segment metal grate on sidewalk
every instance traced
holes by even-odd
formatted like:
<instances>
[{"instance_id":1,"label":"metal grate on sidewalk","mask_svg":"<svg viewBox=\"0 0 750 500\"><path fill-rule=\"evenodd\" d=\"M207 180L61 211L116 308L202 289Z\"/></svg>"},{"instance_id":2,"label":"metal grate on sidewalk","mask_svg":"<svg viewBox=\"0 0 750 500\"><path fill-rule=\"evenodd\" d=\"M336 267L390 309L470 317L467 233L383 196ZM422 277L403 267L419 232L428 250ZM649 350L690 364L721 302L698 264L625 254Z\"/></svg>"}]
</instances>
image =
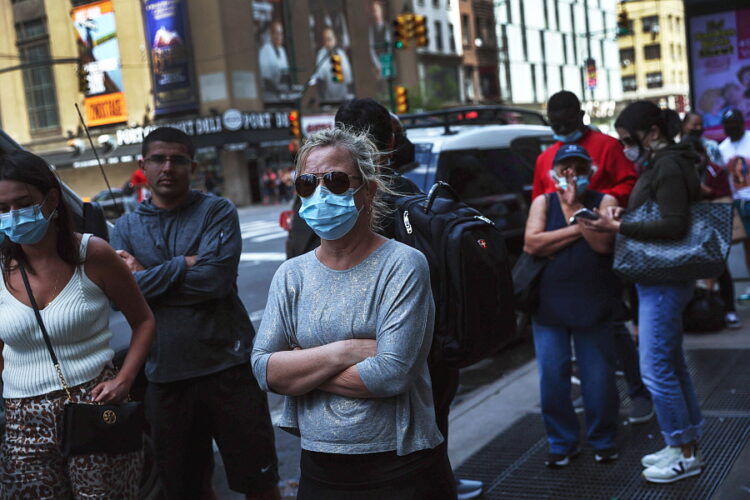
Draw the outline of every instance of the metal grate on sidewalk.
<instances>
[{"instance_id":1,"label":"metal grate on sidewalk","mask_svg":"<svg viewBox=\"0 0 750 500\"><path fill-rule=\"evenodd\" d=\"M528 414L470 458L456 472L457 477L482 480L485 484L484 499L585 499L704 500L711 497L731 469L737 457L750 438L750 351L701 350L688 352L688 363L702 407L706 424L704 436L701 440L701 452L706 463L701 475L667 485L651 484L641 478L640 457L662 448L664 444L656 420L637 426L621 424L618 435L619 460L611 464L602 464L594 462L592 449L584 445L582 453L566 468L554 470L544 467L544 461L547 455L547 442L541 414Z\"/></svg>"}]
</instances>

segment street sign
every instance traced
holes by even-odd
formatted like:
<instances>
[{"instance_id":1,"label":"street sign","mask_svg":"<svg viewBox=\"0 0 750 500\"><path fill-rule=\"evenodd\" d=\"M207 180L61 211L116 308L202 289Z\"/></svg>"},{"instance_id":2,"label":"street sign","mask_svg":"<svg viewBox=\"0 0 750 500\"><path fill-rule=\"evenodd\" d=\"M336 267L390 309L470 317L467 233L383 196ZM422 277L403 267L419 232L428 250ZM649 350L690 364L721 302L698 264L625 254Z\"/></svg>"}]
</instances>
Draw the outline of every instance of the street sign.
<instances>
[{"instance_id":1,"label":"street sign","mask_svg":"<svg viewBox=\"0 0 750 500\"><path fill-rule=\"evenodd\" d=\"M381 68L381 76L385 78L389 78L394 76L395 74L393 63L393 54L389 53L383 53L379 56Z\"/></svg>"}]
</instances>

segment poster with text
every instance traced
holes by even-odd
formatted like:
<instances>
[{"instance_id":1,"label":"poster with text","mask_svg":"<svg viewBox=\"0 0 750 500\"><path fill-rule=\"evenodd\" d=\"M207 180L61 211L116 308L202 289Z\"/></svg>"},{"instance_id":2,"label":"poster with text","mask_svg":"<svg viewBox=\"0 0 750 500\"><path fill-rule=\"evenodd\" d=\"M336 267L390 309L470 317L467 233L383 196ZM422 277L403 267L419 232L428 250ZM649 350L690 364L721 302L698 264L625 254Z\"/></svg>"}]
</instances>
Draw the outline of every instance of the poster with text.
<instances>
[{"instance_id":1,"label":"poster with text","mask_svg":"<svg viewBox=\"0 0 750 500\"><path fill-rule=\"evenodd\" d=\"M694 101L694 109L702 115L707 137L722 141L724 134L721 119L723 113L729 109L737 109L745 115L746 126L750 127L750 8L693 17L690 20L692 72L691 78Z\"/></svg>"},{"instance_id":2,"label":"poster with text","mask_svg":"<svg viewBox=\"0 0 750 500\"><path fill-rule=\"evenodd\" d=\"M319 98L323 103L337 103L354 97L354 90L353 73L350 61L350 52L351 40L343 0L309 0L310 16L309 20L311 45L316 48L316 56L315 60L317 69L314 76ZM330 60L331 52L339 55L341 59L341 66L344 82L334 82Z\"/></svg>"},{"instance_id":3,"label":"poster with text","mask_svg":"<svg viewBox=\"0 0 750 500\"><path fill-rule=\"evenodd\" d=\"M84 105L87 126L96 126L122 122L127 120L127 111L123 89L122 74L114 11L110 0L105 0L73 8L71 15L77 39L77 44L82 67L85 69L88 89L85 93Z\"/></svg>"},{"instance_id":4,"label":"poster with text","mask_svg":"<svg viewBox=\"0 0 750 500\"><path fill-rule=\"evenodd\" d=\"M160 115L197 109L197 95L194 75L187 16L187 6L183 0L145 0L143 5L144 13L146 42L148 47L152 71L155 114Z\"/></svg>"},{"instance_id":5,"label":"poster with text","mask_svg":"<svg viewBox=\"0 0 750 500\"><path fill-rule=\"evenodd\" d=\"M252 2L253 15L258 51L258 60L263 100L268 103L287 102L293 100L291 84L290 63L287 51L285 26L283 18L282 0L258 0Z\"/></svg>"}]
</instances>

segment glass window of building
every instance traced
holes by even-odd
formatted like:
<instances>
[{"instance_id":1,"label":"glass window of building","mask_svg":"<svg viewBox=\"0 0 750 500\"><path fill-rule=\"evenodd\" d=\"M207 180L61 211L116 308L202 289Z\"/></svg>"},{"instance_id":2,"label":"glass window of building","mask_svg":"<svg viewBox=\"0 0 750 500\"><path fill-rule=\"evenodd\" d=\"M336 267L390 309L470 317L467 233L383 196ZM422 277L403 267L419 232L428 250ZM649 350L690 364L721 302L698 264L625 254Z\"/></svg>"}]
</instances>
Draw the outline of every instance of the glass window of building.
<instances>
[{"instance_id":1,"label":"glass window of building","mask_svg":"<svg viewBox=\"0 0 750 500\"><path fill-rule=\"evenodd\" d=\"M461 16L462 26L462 43L464 47L469 47L471 38L470 33L470 29L469 16L465 14Z\"/></svg>"},{"instance_id":2,"label":"glass window of building","mask_svg":"<svg viewBox=\"0 0 750 500\"><path fill-rule=\"evenodd\" d=\"M626 92L635 91L637 88L636 78L633 74L633 76L628 76L622 77L622 83L623 91Z\"/></svg>"},{"instance_id":3,"label":"glass window of building","mask_svg":"<svg viewBox=\"0 0 750 500\"><path fill-rule=\"evenodd\" d=\"M626 67L631 65L635 63L635 50L632 46L631 48L626 48L620 49L620 60L621 66Z\"/></svg>"},{"instance_id":4,"label":"glass window of building","mask_svg":"<svg viewBox=\"0 0 750 500\"><path fill-rule=\"evenodd\" d=\"M661 59L661 48L660 44L652 44L644 46L644 58L648 60Z\"/></svg>"},{"instance_id":5,"label":"glass window of building","mask_svg":"<svg viewBox=\"0 0 750 500\"><path fill-rule=\"evenodd\" d=\"M444 51L442 32L442 23L439 21L434 21L434 29L436 45L436 50L440 52Z\"/></svg>"},{"instance_id":6,"label":"glass window of building","mask_svg":"<svg viewBox=\"0 0 750 500\"><path fill-rule=\"evenodd\" d=\"M652 72L646 74L646 82L647 88L659 88L663 86L663 77L661 72Z\"/></svg>"},{"instance_id":7,"label":"glass window of building","mask_svg":"<svg viewBox=\"0 0 750 500\"><path fill-rule=\"evenodd\" d=\"M448 39L449 51L453 53L457 52L456 51L456 47L454 33L454 27L452 23L448 23Z\"/></svg>"},{"instance_id":8,"label":"glass window of building","mask_svg":"<svg viewBox=\"0 0 750 500\"><path fill-rule=\"evenodd\" d=\"M40 131L59 127L59 120L54 79L50 64L44 64L23 69L23 76L26 104L30 125L32 131ZM49 41L45 19L40 18L33 20L17 23L15 27L19 55L21 64L46 61L50 59Z\"/></svg>"},{"instance_id":9,"label":"glass window of building","mask_svg":"<svg viewBox=\"0 0 750 500\"><path fill-rule=\"evenodd\" d=\"M642 18L643 33L658 33L659 29L659 20L658 16L650 16Z\"/></svg>"}]
</instances>

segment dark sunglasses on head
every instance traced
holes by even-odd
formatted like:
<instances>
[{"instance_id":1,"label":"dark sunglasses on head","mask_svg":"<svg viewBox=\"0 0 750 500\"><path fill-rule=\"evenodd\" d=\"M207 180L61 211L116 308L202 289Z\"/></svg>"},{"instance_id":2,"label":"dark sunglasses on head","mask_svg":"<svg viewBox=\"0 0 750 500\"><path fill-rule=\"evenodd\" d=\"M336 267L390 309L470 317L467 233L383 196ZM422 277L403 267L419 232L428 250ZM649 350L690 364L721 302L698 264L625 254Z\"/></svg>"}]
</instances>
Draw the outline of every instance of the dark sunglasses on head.
<instances>
[{"instance_id":1,"label":"dark sunglasses on head","mask_svg":"<svg viewBox=\"0 0 750 500\"><path fill-rule=\"evenodd\" d=\"M361 180L361 176L352 176L340 171L332 171L324 174L302 174L298 176L295 181L295 190L300 197L306 198L313 194L319 183L319 179L323 178L323 183L328 190L334 194L342 194L350 188L350 178Z\"/></svg>"},{"instance_id":2,"label":"dark sunglasses on head","mask_svg":"<svg viewBox=\"0 0 750 500\"><path fill-rule=\"evenodd\" d=\"M156 165L164 165L168 160L173 166L183 167L189 165L193 161L189 158L184 156L171 156L156 154L145 158L145 161L149 162Z\"/></svg>"}]
</instances>

